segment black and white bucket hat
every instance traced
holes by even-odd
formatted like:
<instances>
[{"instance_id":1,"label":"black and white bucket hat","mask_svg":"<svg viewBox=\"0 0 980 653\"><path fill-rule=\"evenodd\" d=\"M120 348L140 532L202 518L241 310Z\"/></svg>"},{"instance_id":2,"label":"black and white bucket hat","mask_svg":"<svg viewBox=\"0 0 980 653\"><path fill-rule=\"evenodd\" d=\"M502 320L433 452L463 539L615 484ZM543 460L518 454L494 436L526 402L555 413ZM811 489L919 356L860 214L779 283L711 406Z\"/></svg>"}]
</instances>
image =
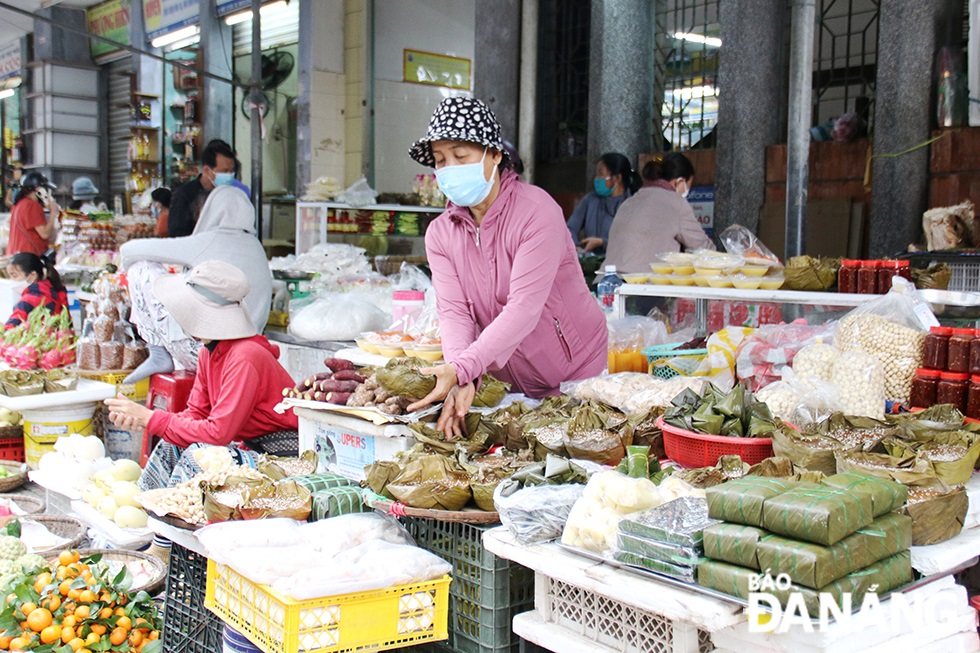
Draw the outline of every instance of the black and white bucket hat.
<instances>
[{"instance_id":1,"label":"black and white bucket hat","mask_svg":"<svg viewBox=\"0 0 980 653\"><path fill-rule=\"evenodd\" d=\"M490 108L481 100L463 97L452 97L443 100L432 115L426 135L414 143L409 152L412 159L426 167L435 168L435 161L432 153L431 142L441 140L470 142L503 151L500 126Z\"/></svg>"}]
</instances>

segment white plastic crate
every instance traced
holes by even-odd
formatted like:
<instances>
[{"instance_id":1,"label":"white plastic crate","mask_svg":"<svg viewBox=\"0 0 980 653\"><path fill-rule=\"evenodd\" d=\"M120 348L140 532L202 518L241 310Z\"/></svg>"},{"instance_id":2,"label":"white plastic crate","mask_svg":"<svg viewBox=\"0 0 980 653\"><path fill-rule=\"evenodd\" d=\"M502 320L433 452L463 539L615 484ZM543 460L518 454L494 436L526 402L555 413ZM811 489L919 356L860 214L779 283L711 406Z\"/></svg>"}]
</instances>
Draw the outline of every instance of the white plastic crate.
<instances>
[{"instance_id":1,"label":"white plastic crate","mask_svg":"<svg viewBox=\"0 0 980 653\"><path fill-rule=\"evenodd\" d=\"M304 408L293 408L299 419L299 451L314 449L318 456L318 472L331 471L357 481L365 479L364 467L376 461L392 459L396 453L410 449L415 443L410 430L402 424L391 424L380 426L364 420L327 411Z\"/></svg>"},{"instance_id":2,"label":"white plastic crate","mask_svg":"<svg viewBox=\"0 0 980 653\"><path fill-rule=\"evenodd\" d=\"M975 263L947 262L952 272L949 287L949 291L980 291L980 263Z\"/></svg>"}]
</instances>

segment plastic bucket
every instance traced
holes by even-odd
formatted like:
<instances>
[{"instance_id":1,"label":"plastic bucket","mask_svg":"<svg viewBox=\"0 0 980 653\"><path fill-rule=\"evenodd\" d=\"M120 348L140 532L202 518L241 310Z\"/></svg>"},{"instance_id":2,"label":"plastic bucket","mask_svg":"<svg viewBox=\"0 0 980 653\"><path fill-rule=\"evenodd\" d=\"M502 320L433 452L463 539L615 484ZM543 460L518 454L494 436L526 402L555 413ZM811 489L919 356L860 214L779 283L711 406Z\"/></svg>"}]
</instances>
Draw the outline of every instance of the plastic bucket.
<instances>
[{"instance_id":1,"label":"plastic bucket","mask_svg":"<svg viewBox=\"0 0 980 653\"><path fill-rule=\"evenodd\" d=\"M229 626L225 624L222 637L223 649L223 653L262 653L261 649L257 647L245 636Z\"/></svg>"},{"instance_id":2,"label":"plastic bucket","mask_svg":"<svg viewBox=\"0 0 980 653\"><path fill-rule=\"evenodd\" d=\"M53 450L54 444L58 438L72 434L91 435L93 428L96 405L94 402L67 406L22 411L26 462L30 469L37 469L39 460L47 452Z\"/></svg>"},{"instance_id":3,"label":"plastic bucket","mask_svg":"<svg viewBox=\"0 0 980 653\"><path fill-rule=\"evenodd\" d=\"M142 449L142 433L137 433L116 427L106 419L103 429L106 455L113 460L128 459L139 462Z\"/></svg>"}]
</instances>

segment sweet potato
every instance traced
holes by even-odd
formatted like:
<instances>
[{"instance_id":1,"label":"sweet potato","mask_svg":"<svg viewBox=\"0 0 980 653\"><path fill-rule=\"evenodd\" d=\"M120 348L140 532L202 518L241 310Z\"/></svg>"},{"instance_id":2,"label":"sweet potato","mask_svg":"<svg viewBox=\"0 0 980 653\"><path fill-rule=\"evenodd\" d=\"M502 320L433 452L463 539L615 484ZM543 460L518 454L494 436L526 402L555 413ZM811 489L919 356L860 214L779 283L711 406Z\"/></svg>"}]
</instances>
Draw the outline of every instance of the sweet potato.
<instances>
[{"instance_id":1,"label":"sweet potato","mask_svg":"<svg viewBox=\"0 0 980 653\"><path fill-rule=\"evenodd\" d=\"M344 359L334 358L326 358L323 363L334 373L345 370L353 371L355 368L354 364L350 361Z\"/></svg>"}]
</instances>

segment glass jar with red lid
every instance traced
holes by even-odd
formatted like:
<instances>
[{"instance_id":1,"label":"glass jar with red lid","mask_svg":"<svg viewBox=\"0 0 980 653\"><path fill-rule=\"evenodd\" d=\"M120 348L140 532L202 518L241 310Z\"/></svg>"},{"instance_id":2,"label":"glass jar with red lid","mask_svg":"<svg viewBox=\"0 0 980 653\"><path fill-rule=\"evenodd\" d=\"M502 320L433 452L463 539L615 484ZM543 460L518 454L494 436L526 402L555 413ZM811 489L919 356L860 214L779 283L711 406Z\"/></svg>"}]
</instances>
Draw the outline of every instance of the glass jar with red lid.
<instances>
[{"instance_id":1,"label":"glass jar with red lid","mask_svg":"<svg viewBox=\"0 0 980 653\"><path fill-rule=\"evenodd\" d=\"M917 370L913 378L909 403L911 407L920 408L928 408L936 404L938 382L942 373L938 370L921 368Z\"/></svg>"},{"instance_id":2,"label":"glass jar with red lid","mask_svg":"<svg viewBox=\"0 0 980 653\"><path fill-rule=\"evenodd\" d=\"M879 294L885 294L891 290L892 286L892 278L898 274L899 268L899 261L889 260L879 261L879 267L877 275L877 289Z\"/></svg>"},{"instance_id":3,"label":"glass jar with red lid","mask_svg":"<svg viewBox=\"0 0 980 653\"><path fill-rule=\"evenodd\" d=\"M970 370L970 354L971 346L976 336L976 331L972 329L958 328L960 329L953 329L949 339L947 359L947 370L951 372L962 373L968 373Z\"/></svg>"},{"instance_id":4,"label":"glass jar with red lid","mask_svg":"<svg viewBox=\"0 0 980 653\"><path fill-rule=\"evenodd\" d=\"M949 327L936 326L931 328L925 338L923 362L923 366L930 369L944 371L947 369L947 361L949 338L951 337L953 329ZM972 355L972 343L971 345L971 357Z\"/></svg>"},{"instance_id":5,"label":"glass jar with red lid","mask_svg":"<svg viewBox=\"0 0 980 653\"><path fill-rule=\"evenodd\" d=\"M845 259L841 261L841 267L838 273L838 292L852 294L857 293L857 277L862 261L855 259Z\"/></svg>"},{"instance_id":6,"label":"glass jar with red lid","mask_svg":"<svg viewBox=\"0 0 980 653\"><path fill-rule=\"evenodd\" d=\"M877 294L878 290L877 281L880 261L875 260L873 261L863 261L857 273L857 293L862 294Z\"/></svg>"},{"instance_id":7,"label":"glass jar with red lid","mask_svg":"<svg viewBox=\"0 0 980 653\"><path fill-rule=\"evenodd\" d=\"M966 407L969 374L965 374L950 372L945 372L940 374L940 378L937 385L936 404L951 404L965 414Z\"/></svg>"},{"instance_id":8,"label":"glass jar with red lid","mask_svg":"<svg viewBox=\"0 0 980 653\"><path fill-rule=\"evenodd\" d=\"M911 266L911 262L906 260L900 260L896 261L897 265L896 275L901 277L909 281L913 280L912 279Z\"/></svg>"},{"instance_id":9,"label":"glass jar with red lid","mask_svg":"<svg viewBox=\"0 0 980 653\"><path fill-rule=\"evenodd\" d=\"M971 378L968 390L967 399L967 406L965 415L972 419L980 419L980 375L974 375Z\"/></svg>"}]
</instances>

